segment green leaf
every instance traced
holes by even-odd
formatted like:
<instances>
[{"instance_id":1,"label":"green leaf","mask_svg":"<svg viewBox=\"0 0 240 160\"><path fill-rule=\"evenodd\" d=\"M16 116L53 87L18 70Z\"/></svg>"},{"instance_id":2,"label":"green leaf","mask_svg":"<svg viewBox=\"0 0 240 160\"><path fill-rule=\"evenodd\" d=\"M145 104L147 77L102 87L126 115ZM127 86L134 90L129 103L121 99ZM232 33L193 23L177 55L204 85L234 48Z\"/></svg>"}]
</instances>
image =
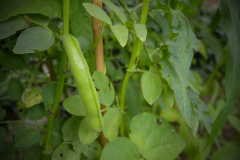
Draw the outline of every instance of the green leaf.
<instances>
[{"instance_id":1,"label":"green leaf","mask_svg":"<svg viewBox=\"0 0 240 160\"><path fill-rule=\"evenodd\" d=\"M80 156L75 153L75 152L68 148L67 149L67 145L62 145L55 149L52 155L52 160L75 160L80 159Z\"/></svg>"},{"instance_id":2,"label":"green leaf","mask_svg":"<svg viewBox=\"0 0 240 160\"><path fill-rule=\"evenodd\" d=\"M163 107L166 111L167 111L173 107L174 101L174 92L168 85L164 85L163 83L163 90L161 96Z\"/></svg>"},{"instance_id":3,"label":"green leaf","mask_svg":"<svg viewBox=\"0 0 240 160\"><path fill-rule=\"evenodd\" d=\"M33 50L43 51L48 49L53 45L55 41L55 37L54 36L51 32L46 29L42 27L32 27L34 28L30 28L22 32L20 36L18 38L15 46L13 50L13 52L18 54L31 53L35 53L35 51Z\"/></svg>"},{"instance_id":4,"label":"green leaf","mask_svg":"<svg viewBox=\"0 0 240 160\"><path fill-rule=\"evenodd\" d=\"M235 129L240 133L240 124L239 126L240 122L239 118L235 117L237 116L229 115L228 118L228 120L230 123L234 128Z\"/></svg>"},{"instance_id":5,"label":"green leaf","mask_svg":"<svg viewBox=\"0 0 240 160\"><path fill-rule=\"evenodd\" d=\"M109 60L108 61L104 61L105 67L106 65L107 75L110 76L110 77L112 81L117 81L123 79L124 75L124 74L121 68L116 69L112 62Z\"/></svg>"},{"instance_id":6,"label":"green leaf","mask_svg":"<svg viewBox=\"0 0 240 160\"><path fill-rule=\"evenodd\" d=\"M182 150L184 146L185 145L183 139L179 137L175 131L168 122L164 119L154 114L150 113L143 113L138 115L133 118L130 124L131 133L129 134L130 138L138 147L140 154L146 159L170 160L171 160L175 159Z\"/></svg>"},{"instance_id":7,"label":"green leaf","mask_svg":"<svg viewBox=\"0 0 240 160\"><path fill-rule=\"evenodd\" d=\"M123 26L125 25L118 24L117 25L111 26L110 27L115 36L122 47L124 47L126 45L128 38L128 31L127 27Z\"/></svg>"},{"instance_id":8,"label":"green leaf","mask_svg":"<svg viewBox=\"0 0 240 160\"><path fill-rule=\"evenodd\" d=\"M20 17L16 16L11 18L6 21L0 23L0 39L4 39L14 34L19 30L20 30L24 29L27 23L27 21L22 17Z\"/></svg>"},{"instance_id":9,"label":"green leaf","mask_svg":"<svg viewBox=\"0 0 240 160\"><path fill-rule=\"evenodd\" d=\"M86 144L88 144L92 142L98 137L98 133L96 132L94 132L90 129L85 117L82 121L79 128L79 136L81 143L85 145Z\"/></svg>"},{"instance_id":10,"label":"green leaf","mask_svg":"<svg viewBox=\"0 0 240 160\"><path fill-rule=\"evenodd\" d=\"M89 14L94 17L111 26L112 24L111 20L110 19L106 13L99 7L93 4L89 3L83 3L83 5Z\"/></svg>"},{"instance_id":11,"label":"green leaf","mask_svg":"<svg viewBox=\"0 0 240 160\"><path fill-rule=\"evenodd\" d=\"M52 145L53 147L57 147L59 145L63 142L63 135L61 131L61 130L63 126L65 121L64 118L60 117L58 118L54 121L52 133Z\"/></svg>"},{"instance_id":12,"label":"green leaf","mask_svg":"<svg viewBox=\"0 0 240 160\"><path fill-rule=\"evenodd\" d=\"M28 88L26 89L25 90L25 91L22 96L22 100L26 108L29 108L33 106L42 102L43 102L43 100L41 92L40 92L36 89L32 88Z\"/></svg>"},{"instance_id":13,"label":"green leaf","mask_svg":"<svg viewBox=\"0 0 240 160\"><path fill-rule=\"evenodd\" d=\"M74 141L78 139L79 138L78 135L79 127L82 120L82 117L77 116L73 116L65 122L62 128L63 138L64 141Z\"/></svg>"},{"instance_id":14,"label":"green leaf","mask_svg":"<svg viewBox=\"0 0 240 160\"><path fill-rule=\"evenodd\" d=\"M84 53L91 49L91 45L89 41L89 40L84 37L81 36L76 39L78 40L82 53Z\"/></svg>"},{"instance_id":15,"label":"green leaf","mask_svg":"<svg viewBox=\"0 0 240 160\"><path fill-rule=\"evenodd\" d=\"M42 103L35 105L28 109L27 112L27 116L30 120L34 121L35 120L39 120L43 118L44 114L44 107Z\"/></svg>"},{"instance_id":16,"label":"green leaf","mask_svg":"<svg viewBox=\"0 0 240 160\"><path fill-rule=\"evenodd\" d=\"M3 148L4 148L6 140L7 134L7 132L5 128L1 126L0 127L0 153L1 153Z\"/></svg>"},{"instance_id":17,"label":"green leaf","mask_svg":"<svg viewBox=\"0 0 240 160\"><path fill-rule=\"evenodd\" d=\"M0 120L3 120L5 118L6 114L6 109L2 109L1 104L0 106Z\"/></svg>"},{"instance_id":18,"label":"green leaf","mask_svg":"<svg viewBox=\"0 0 240 160\"><path fill-rule=\"evenodd\" d=\"M5 54L1 54L0 57L0 64L5 68L9 70L17 70L27 68L28 66L25 61L22 57L22 56L9 53Z\"/></svg>"},{"instance_id":19,"label":"green leaf","mask_svg":"<svg viewBox=\"0 0 240 160\"><path fill-rule=\"evenodd\" d=\"M95 71L92 76L93 81L96 88L99 89L98 94L99 102L104 105L109 106L114 102L115 96L115 92L114 88L112 84L106 75L104 74L100 71Z\"/></svg>"},{"instance_id":20,"label":"green leaf","mask_svg":"<svg viewBox=\"0 0 240 160\"><path fill-rule=\"evenodd\" d=\"M83 145L81 142L82 141L77 140L72 143L73 147L73 150L79 155L83 154L89 159L100 159L101 154L102 150L102 148L98 141L93 141L92 143Z\"/></svg>"},{"instance_id":21,"label":"green leaf","mask_svg":"<svg viewBox=\"0 0 240 160\"><path fill-rule=\"evenodd\" d=\"M44 105L46 111L50 109L52 106L54 101L57 85L57 84L52 83L48 82L47 84L42 87L42 96L44 104Z\"/></svg>"},{"instance_id":22,"label":"green leaf","mask_svg":"<svg viewBox=\"0 0 240 160\"><path fill-rule=\"evenodd\" d=\"M240 148L239 145L233 142L230 142L228 143L222 147L220 148L215 152L213 154L211 158L211 160L235 160L240 159L240 151L239 153Z\"/></svg>"},{"instance_id":23,"label":"green leaf","mask_svg":"<svg viewBox=\"0 0 240 160\"><path fill-rule=\"evenodd\" d=\"M125 15L121 9L108 0L102 0L102 2L108 6L115 14L122 24L124 24L127 20L126 16Z\"/></svg>"},{"instance_id":24,"label":"green leaf","mask_svg":"<svg viewBox=\"0 0 240 160\"><path fill-rule=\"evenodd\" d=\"M146 40L147 34L147 29L145 25L143 24L134 24L136 34L139 39L143 42Z\"/></svg>"},{"instance_id":25,"label":"green leaf","mask_svg":"<svg viewBox=\"0 0 240 160\"><path fill-rule=\"evenodd\" d=\"M240 7L239 9L240 2L237 0L219 0L220 8L225 28L227 32L228 36L227 54L226 63L226 104L214 122L211 134L210 135L207 145L208 145L212 142L214 138L218 133L221 129L227 119L228 116L231 111L238 96L240 91L240 84L238 80L239 79L240 67L240 45L239 47L240 41L240 36L238 33L240 28L239 15Z\"/></svg>"},{"instance_id":26,"label":"green leaf","mask_svg":"<svg viewBox=\"0 0 240 160\"><path fill-rule=\"evenodd\" d=\"M150 105L152 105L156 100L162 91L162 86L161 75L159 71L153 67L150 67L150 70L146 72L142 75L141 81L141 85L144 98L145 98Z\"/></svg>"},{"instance_id":27,"label":"green leaf","mask_svg":"<svg viewBox=\"0 0 240 160\"><path fill-rule=\"evenodd\" d=\"M127 160L141 160L141 158L137 147L132 141L127 138L123 137L118 137L115 141L107 143L103 149L103 151L100 160L112 160L118 158L116 159Z\"/></svg>"},{"instance_id":28,"label":"green leaf","mask_svg":"<svg viewBox=\"0 0 240 160\"><path fill-rule=\"evenodd\" d=\"M41 14L28 14L27 17L29 17L31 20L36 22L45 26L48 26L50 19L49 21L49 17L47 17Z\"/></svg>"},{"instance_id":29,"label":"green leaf","mask_svg":"<svg viewBox=\"0 0 240 160\"><path fill-rule=\"evenodd\" d=\"M15 143L14 144L15 147L20 148L26 148L31 146L37 142L39 141L41 135L40 134L38 130L34 130L28 129L27 130L20 134L18 136L16 139Z\"/></svg>"},{"instance_id":30,"label":"green leaf","mask_svg":"<svg viewBox=\"0 0 240 160\"><path fill-rule=\"evenodd\" d=\"M115 140L118 136L118 131L122 118L121 112L120 112L118 108L109 108L104 115L104 127L102 131L104 135L108 140L110 142Z\"/></svg>"},{"instance_id":31,"label":"green leaf","mask_svg":"<svg viewBox=\"0 0 240 160\"><path fill-rule=\"evenodd\" d=\"M73 96L72 96L66 99L63 103L64 108L70 113L77 116L84 116L86 115L83 102L82 101L80 96L79 95L75 95Z\"/></svg>"},{"instance_id":32,"label":"green leaf","mask_svg":"<svg viewBox=\"0 0 240 160\"><path fill-rule=\"evenodd\" d=\"M34 146L30 148L26 151L24 151L23 158L26 160L30 160L34 159L35 160L40 160L42 159L41 155L42 157L42 151L44 149L40 146Z\"/></svg>"},{"instance_id":33,"label":"green leaf","mask_svg":"<svg viewBox=\"0 0 240 160\"><path fill-rule=\"evenodd\" d=\"M24 90L24 89L20 81L14 78L11 78L8 85L7 90L7 94L10 98L10 100L15 101L13 100L18 100L22 94Z\"/></svg>"}]
</instances>

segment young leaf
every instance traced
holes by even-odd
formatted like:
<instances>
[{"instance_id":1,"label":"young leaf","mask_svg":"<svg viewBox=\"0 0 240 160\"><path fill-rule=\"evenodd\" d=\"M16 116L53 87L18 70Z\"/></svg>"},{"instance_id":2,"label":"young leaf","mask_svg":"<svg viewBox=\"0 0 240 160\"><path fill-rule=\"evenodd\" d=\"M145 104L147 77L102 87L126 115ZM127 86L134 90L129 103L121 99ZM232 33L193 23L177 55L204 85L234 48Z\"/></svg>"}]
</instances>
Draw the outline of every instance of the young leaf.
<instances>
[{"instance_id":1,"label":"young leaf","mask_svg":"<svg viewBox=\"0 0 240 160\"><path fill-rule=\"evenodd\" d=\"M226 104L214 122L212 131L208 140L207 146L208 145L212 142L214 138L219 132L227 119L228 114L230 113L234 105L234 103L238 96L240 91L239 75L240 71L240 39L240 35L238 34L240 26L239 18L239 14L240 8L239 9L240 2L237 0L220 0L220 9L222 16L225 28L227 32L228 36L227 54L226 67Z\"/></svg>"},{"instance_id":2,"label":"young leaf","mask_svg":"<svg viewBox=\"0 0 240 160\"><path fill-rule=\"evenodd\" d=\"M78 133L80 124L83 118L78 116L74 116L72 117L65 122L62 128L63 138L64 141L73 141L78 139Z\"/></svg>"},{"instance_id":3,"label":"young leaf","mask_svg":"<svg viewBox=\"0 0 240 160\"><path fill-rule=\"evenodd\" d=\"M42 27L32 27L34 28L30 28L22 32L20 36L18 38L15 46L13 50L13 52L18 54L31 53L35 53L35 51L33 50L43 51L48 49L53 45L55 41L55 37L54 36L51 32L46 29Z\"/></svg>"},{"instance_id":4,"label":"young leaf","mask_svg":"<svg viewBox=\"0 0 240 160\"><path fill-rule=\"evenodd\" d=\"M4 39L16 33L16 31L24 29L27 23L27 21L22 17L16 16L11 18L6 21L0 23L0 39Z\"/></svg>"},{"instance_id":5,"label":"young leaf","mask_svg":"<svg viewBox=\"0 0 240 160\"><path fill-rule=\"evenodd\" d=\"M82 102L81 97L79 95L75 95L73 96L72 96L66 99L63 103L64 108L70 113L77 116L84 116L86 115L83 103Z\"/></svg>"},{"instance_id":6,"label":"young leaf","mask_svg":"<svg viewBox=\"0 0 240 160\"><path fill-rule=\"evenodd\" d=\"M78 133L81 143L85 145L86 144L88 144L92 142L98 137L98 133L96 132L94 132L90 129L86 120L86 116L82 121L79 128L79 135Z\"/></svg>"},{"instance_id":7,"label":"young leaf","mask_svg":"<svg viewBox=\"0 0 240 160\"><path fill-rule=\"evenodd\" d=\"M122 24L126 24L124 23L128 20L127 19L125 15L121 9L108 0L102 0L102 2L108 6L115 14Z\"/></svg>"},{"instance_id":8,"label":"young leaf","mask_svg":"<svg viewBox=\"0 0 240 160\"><path fill-rule=\"evenodd\" d=\"M66 146L68 145L62 145L55 149L52 155L52 160L69 160L67 159L75 160L80 159L80 156L78 155L73 151Z\"/></svg>"},{"instance_id":9,"label":"young leaf","mask_svg":"<svg viewBox=\"0 0 240 160\"><path fill-rule=\"evenodd\" d=\"M110 19L106 13L99 7L93 4L89 3L83 3L83 5L89 14L94 17L98 19L111 26L112 24L111 20Z\"/></svg>"},{"instance_id":10,"label":"young leaf","mask_svg":"<svg viewBox=\"0 0 240 160\"><path fill-rule=\"evenodd\" d=\"M150 70L146 72L142 75L141 81L141 85L144 98L145 98L150 105L152 105L156 100L162 91L162 85L161 76L159 71L153 67L150 67Z\"/></svg>"},{"instance_id":11,"label":"young leaf","mask_svg":"<svg viewBox=\"0 0 240 160\"><path fill-rule=\"evenodd\" d=\"M147 29L145 25L143 24L134 24L135 29L137 37L143 42L146 40L147 34Z\"/></svg>"},{"instance_id":12,"label":"young leaf","mask_svg":"<svg viewBox=\"0 0 240 160\"><path fill-rule=\"evenodd\" d=\"M121 46L124 47L126 45L128 38L128 31L127 27L123 26L125 25L117 24L119 25L110 26L110 27L112 31L116 37Z\"/></svg>"},{"instance_id":13,"label":"young leaf","mask_svg":"<svg viewBox=\"0 0 240 160\"><path fill-rule=\"evenodd\" d=\"M120 159L127 160L141 160L141 158L137 147L132 141L127 138L123 137L118 137L117 139L112 142L106 144L103 150L100 160L112 160L117 158L115 157L119 157Z\"/></svg>"},{"instance_id":14,"label":"young leaf","mask_svg":"<svg viewBox=\"0 0 240 160\"><path fill-rule=\"evenodd\" d=\"M116 108L112 108L108 109L106 113L105 112L103 119L104 117L104 127L102 131L104 135L108 140L109 142L113 141L117 138L118 134L118 131L122 118L121 112Z\"/></svg>"},{"instance_id":15,"label":"young leaf","mask_svg":"<svg viewBox=\"0 0 240 160\"><path fill-rule=\"evenodd\" d=\"M143 113L134 117L131 122L130 125L131 132L129 136L132 141L137 145L141 155L146 159L172 160L173 159L177 157L177 156L182 150L184 146L184 141L177 134L168 122L164 119L154 114L150 113Z\"/></svg>"}]
</instances>

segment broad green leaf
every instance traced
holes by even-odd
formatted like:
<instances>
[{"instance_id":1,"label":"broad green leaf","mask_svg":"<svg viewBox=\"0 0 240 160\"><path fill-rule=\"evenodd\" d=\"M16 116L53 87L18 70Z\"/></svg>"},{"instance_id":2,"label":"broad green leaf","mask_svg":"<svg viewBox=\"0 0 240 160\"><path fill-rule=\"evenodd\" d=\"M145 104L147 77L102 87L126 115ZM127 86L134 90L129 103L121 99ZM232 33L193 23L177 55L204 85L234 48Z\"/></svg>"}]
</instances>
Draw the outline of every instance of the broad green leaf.
<instances>
[{"instance_id":1,"label":"broad green leaf","mask_svg":"<svg viewBox=\"0 0 240 160\"><path fill-rule=\"evenodd\" d=\"M73 151L66 146L68 145L62 145L55 149L52 155L52 160L76 160L80 159L80 156L78 155Z\"/></svg>"},{"instance_id":2,"label":"broad green leaf","mask_svg":"<svg viewBox=\"0 0 240 160\"><path fill-rule=\"evenodd\" d=\"M78 133L81 143L85 145L86 144L88 144L92 142L98 137L98 133L91 130L87 122L86 117L82 120L82 121L79 128Z\"/></svg>"},{"instance_id":3,"label":"broad green leaf","mask_svg":"<svg viewBox=\"0 0 240 160\"><path fill-rule=\"evenodd\" d=\"M42 152L43 148L42 147L37 145L38 146L34 146L25 151L24 150L23 158L26 160L33 160L31 159L38 160L42 160Z\"/></svg>"},{"instance_id":4,"label":"broad green leaf","mask_svg":"<svg viewBox=\"0 0 240 160\"><path fill-rule=\"evenodd\" d=\"M120 112L118 108L109 108L104 115L104 127L102 131L104 135L108 140L110 142L115 140L118 136L118 131L122 118L121 112Z\"/></svg>"},{"instance_id":5,"label":"broad green leaf","mask_svg":"<svg viewBox=\"0 0 240 160\"><path fill-rule=\"evenodd\" d=\"M98 19L111 26L112 24L112 23L110 19L106 13L99 7L96 5L89 3L83 3L83 5L89 14L94 17Z\"/></svg>"},{"instance_id":6,"label":"broad green leaf","mask_svg":"<svg viewBox=\"0 0 240 160\"><path fill-rule=\"evenodd\" d=\"M147 34L147 29L145 25L143 24L134 24L136 34L139 39L143 42L146 40Z\"/></svg>"},{"instance_id":7,"label":"broad green leaf","mask_svg":"<svg viewBox=\"0 0 240 160\"><path fill-rule=\"evenodd\" d=\"M25 91L22 96L22 100L26 108L29 108L33 106L42 102L43 102L43 100L41 92L40 92L36 89L32 88L28 88L26 89L25 90Z\"/></svg>"},{"instance_id":8,"label":"broad green leaf","mask_svg":"<svg viewBox=\"0 0 240 160\"><path fill-rule=\"evenodd\" d=\"M86 37L81 36L76 39L78 40L82 53L84 53L92 48L91 47L90 45L91 45L89 41L87 40L89 39L84 38Z\"/></svg>"},{"instance_id":9,"label":"broad green leaf","mask_svg":"<svg viewBox=\"0 0 240 160\"><path fill-rule=\"evenodd\" d=\"M110 27L115 36L122 47L124 47L126 45L128 38L128 30L124 25L118 24L117 25L111 26Z\"/></svg>"},{"instance_id":10,"label":"broad green leaf","mask_svg":"<svg viewBox=\"0 0 240 160\"><path fill-rule=\"evenodd\" d=\"M79 140L72 142L73 148L73 150L79 155L83 154L89 159L100 159L101 154L102 150L102 148L98 141L93 141L92 143L83 145Z\"/></svg>"},{"instance_id":11,"label":"broad green leaf","mask_svg":"<svg viewBox=\"0 0 240 160\"><path fill-rule=\"evenodd\" d=\"M112 142L107 143L103 149L102 154L100 160L112 160L117 158L119 160L141 160L141 158L137 147L132 141L127 138L123 137L118 137L117 139Z\"/></svg>"},{"instance_id":12,"label":"broad green leaf","mask_svg":"<svg viewBox=\"0 0 240 160\"><path fill-rule=\"evenodd\" d=\"M140 153L145 159L158 160L171 160L175 159L182 150L184 146L184 141L179 137L175 131L167 121L157 115L150 113L143 113L134 117L131 122L130 125L131 132L129 136L132 141L137 145Z\"/></svg>"},{"instance_id":13,"label":"broad green leaf","mask_svg":"<svg viewBox=\"0 0 240 160\"><path fill-rule=\"evenodd\" d=\"M130 28L131 27L136 27L133 25L135 24L130 21L126 21L125 24L125 26Z\"/></svg>"},{"instance_id":14,"label":"broad green leaf","mask_svg":"<svg viewBox=\"0 0 240 160\"><path fill-rule=\"evenodd\" d=\"M102 2L108 6L115 14L122 24L126 24L124 23L128 20L127 19L125 15L121 9L108 0L102 0Z\"/></svg>"},{"instance_id":15,"label":"broad green leaf","mask_svg":"<svg viewBox=\"0 0 240 160\"><path fill-rule=\"evenodd\" d=\"M17 70L21 69L28 68L28 66L24 59L19 55L17 55L9 53L4 53L6 54L1 54L0 57L0 64L5 68L9 70Z\"/></svg>"},{"instance_id":16,"label":"broad green leaf","mask_svg":"<svg viewBox=\"0 0 240 160\"><path fill-rule=\"evenodd\" d=\"M229 115L228 118L228 120L230 123L234 128L235 129L240 133L240 122L239 118L235 117L237 116Z\"/></svg>"},{"instance_id":17,"label":"broad green leaf","mask_svg":"<svg viewBox=\"0 0 240 160\"><path fill-rule=\"evenodd\" d=\"M163 102L163 108L167 111L172 108L172 107L174 103L174 93L172 89L167 85L164 85L163 83L163 90L161 94L162 104Z\"/></svg>"},{"instance_id":18,"label":"broad green leaf","mask_svg":"<svg viewBox=\"0 0 240 160\"><path fill-rule=\"evenodd\" d=\"M42 27L34 27L26 30L21 33L17 40L17 42L13 50L13 52L18 54L31 53L35 53L35 51L33 50L43 51L48 49L53 45L55 41L55 37L54 36L51 32L46 29Z\"/></svg>"},{"instance_id":19,"label":"broad green leaf","mask_svg":"<svg viewBox=\"0 0 240 160\"><path fill-rule=\"evenodd\" d=\"M2 109L1 104L0 106L0 120L3 120L5 118L6 114L6 109Z\"/></svg>"},{"instance_id":20,"label":"broad green leaf","mask_svg":"<svg viewBox=\"0 0 240 160\"><path fill-rule=\"evenodd\" d=\"M84 104L83 104L80 96L79 95L76 95L72 96L66 99L63 103L64 108L70 113L77 116L84 116L86 115L84 107Z\"/></svg>"},{"instance_id":21,"label":"broad green leaf","mask_svg":"<svg viewBox=\"0 0 240 160\"><path fill-rule=\"evenodd\" d=\"M43 118L44 114L44 107L42 103L35 105L28 109L27 112L27 116L29 119L34 121L35 120L39 120Z\"/></svg>"},{"instance_id":22,"label":"broad green leaf","mask_svg":"<svg viewBox=\"0 0 240 160\"><path fill-rule=\"evenodd\" d=\"M162 86L161 75L159 71L153 67L150 67L149 71L145 72L142 76L141 80L141 84L143 95L147 102L151 105L154 103L162 91Z\"/></svg>"},{"instance_id":23,"label":"broad green leaf","mask_svg":"<svg viewBox=\"0 0 240 160\"><path fill-rule=\"evenodd\" d=\"M235 160L240 159L240 151L239 153L240 148L239 145L233 142L230 142L228 143L222 147L220 148L215 152L213 154L211 158L211 160Z\"/></svg>"},{"instance_id":24,"label":"broad green leaf","mask_svg":"<svg viewBox=\"0 0 240 160\"><path fill-rule=\"evenodd\" d=\"M52 145L53 147L57 147L59 145L63 142L63 135L61 131L62 128L64 124L65 120L61 117L57 118L54 122L52 132Z\"/></svg>"},{"instance_id":25,"label":"broad green leaf","mask_svg":"<svg viewBox=\"0 0 240 160\"><path fill-rule=\"evenodd\" d=\"M50 83L45 84L42 88L42 96L44 104L45 109L47 112L47 110L51 109L51 108L53 104L56 91L57 85L53 83L48 82Z\"/></svg>"},{"instance_id":26,"label":"broad green leaf","mask_svg":"<svg viewBox=\"0 0 240 160\"><path fill-rule=\"evenodd\" d=\"M64 141L73 141L78 139L79 138L78 135L79 127L81 122L83 118L79 116L73 116L65 122L62 128L63 138Z\"/></svg>"},{"instance_id":27,"label":"broad green leaf","mask_svg":"<svg viewBox=\"0 0 240 160\"><path fill-rule=\"evenodd\" d=\"M35 130L27 129L27 132L26 130L23 134L22 132L20 135L19 134L14 144L15 147L20 148L26 148L31 146L37 142L39 141L41 135L40 134L38 130Z\"/></svg>"},{"instance_id":28,"label":"broad green leaf","mask_svg":"<svg viewBox=\"0 0 240 160\"><path fill-rule=\"evenodd\" d=\"M49 21L49 17L47 17L41 14L28 14L27 17L29 17L31 20L36 22L42 25L47 26L48 26L50 19Z\"/></svg>"},{"instance_id":29,"label":"broad green leaf","mask_svg":"<svg viewBox=\"0 0 240 160\"><path fill-rule=\"evenodd\" d=\"M15 16L17 17L13 17L5 21L0 23L0 39L4 39L16 33L16 31L24 29L27 23L27 22L23 17L19 17Z\"/></svg>"},{"instance_id":30,"label":"broad green leaf","mask_svg":"<svg viewBox=\"0 0 240 160\"><path fill-rule=\"evenodd\" d=\"M96 88L99 89L98 94L99 102L104 105L109 106L112 104L115 98L115 92L114 88L112 84L106 75L104 74L100 71L95 71L92 76L93 81Z\"/></svg>"},{"instance_id":31,"label":"broad green leaf","mask_svg":"<svg viewBox=\"0 0 240 160\"><path fill-rule=\"evenodd\" d=\"M22 94L24 90L24 89L20 81L14 78L11 78L8 85L7 90L7 94L10 98L10 100L15 101L13 100L18 100Z\"/></svg>"},{"instance_id":32,"label":"broad green leaf","mask_svg":"<svg viewBox=\"0 0 240 160\"><path fill-rule=\"evenodd\" d=\"M239 95L240 89L239 77L240 69L240 44L240 36L238 33L240 28L239 15L240 7L239 9L240 2L237 0L220 0L219 2L220 6L220 10L222 15L224 25L228 35L227 53L226 64L226 104L214 122L211 134L210 135L207 145L208 145L212 142L214 138L218 133L221 129L225 122L234 105L235 101Z\"/></svg>"}]
</instances>

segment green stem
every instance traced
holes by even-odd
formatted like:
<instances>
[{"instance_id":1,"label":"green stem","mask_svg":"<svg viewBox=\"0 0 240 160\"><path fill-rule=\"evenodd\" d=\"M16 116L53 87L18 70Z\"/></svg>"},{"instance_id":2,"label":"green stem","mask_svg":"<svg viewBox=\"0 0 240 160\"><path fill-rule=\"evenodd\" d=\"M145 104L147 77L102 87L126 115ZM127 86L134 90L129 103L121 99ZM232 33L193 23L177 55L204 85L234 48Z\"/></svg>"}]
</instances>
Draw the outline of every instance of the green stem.
<instances>
[{"instance_id":1,"label":"green stem","mask_svg":"<svg viewBox=\"0 0 240 160\"><path fill-rule=\"evenodd\" d=\"M46 29L51 32L54 36L60 40L62 38L56 34L46 26L39 23L31 19L25 15L25 17L24 18L42 27Z\"/></svg>"},{"instance_id":2,"label":"green stem","mask_svg":"<svg viewBox=\"0 0 240 160\"><path fill-rule=\"evenodd\" d=\"M28 82L30 82L28 84L28 88L30 88L31 87L35 77L35 73L38 69L40 66L42 62L42 60L39 60L36 66L34 71L32 73L30 78Z\"/></svg>"},{"instance_id":3,"label":"green stem","mask_svg":"<svg viewBox=\"0 0 240 160\"><path fill-rule=\"evenodd\" d=\"M131 57L129 67L128 65L128 70L133 70L135 67L135 61L137 57L141 52L143 43L142 42L139 38L137 38L133 51L133 53ZM130 72L127 72L124 78L122 89L121 98L120 109L124 111L125 97L127 86L127 84L131 74ZM143 24L145 24L147 19L149 3L149 0L144 0L143 3L143 5L141 19L140 23ZM122 115L122 119L120 127L121 136L123 137L125 136L124 127L124 122L123 113Z\"/></svg>"},{"instance_id":4,"label":"green stem","mask_svg":"<svg viewBox=\"0 0 240 160\"><path fill-rule=\"evenodd\" d=\"M52 108L52 112L55 114L49 114L48 119L47 129L46 134L45 151L50 151L51 147L51 140L52 130L56 112L59 106L60 101L63 90L64 84L65 75L64 72L66 69L67 60L67 56L64 50L63 49L61 56L61 70L58 82L57 83L57 87L53 105ZM70 0L63 0L63 35L69 33L69 8Z\"/></svg>"},{"instance_id":5,"label":"green stem","mask_svg":"<svg viewBox=\"0 0 240 160\"><path fill-rule=\"evenodd\" d=\"M103 24L101 32L96 42L94 43L93 50L94 52L95 47L96 47L100 40L103 35L103 33L105 28L105 24L106 23L102 22Z\"/></svg>"}]
</instances>

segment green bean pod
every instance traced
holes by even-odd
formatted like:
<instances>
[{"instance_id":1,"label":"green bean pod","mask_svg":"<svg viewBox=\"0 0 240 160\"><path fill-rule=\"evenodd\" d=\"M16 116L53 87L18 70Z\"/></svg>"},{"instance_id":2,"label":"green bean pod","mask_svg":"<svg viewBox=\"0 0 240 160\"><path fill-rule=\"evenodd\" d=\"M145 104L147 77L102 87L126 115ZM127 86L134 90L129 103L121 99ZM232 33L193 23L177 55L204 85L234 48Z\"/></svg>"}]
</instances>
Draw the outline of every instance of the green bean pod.
<instances>
[{"instance_id":1,"label":"green bean pod","mask_svg":"<svg viewBox=\"0 0 240 160\"><path fill-rule=\"evenodd\" d=\"M101 131L104 125L103 119L100 110L100 104L98 98L97 92L96 90L90 74L88 65L83 55L78 41L75 37L70 34L64 34L63 37L63 45L64 49L67 54L70 67L73 76L76 81L79 91L80 96L85 108L86 116L88 124L92 131L98 132Z\"/></svg>"}]
</instances>

